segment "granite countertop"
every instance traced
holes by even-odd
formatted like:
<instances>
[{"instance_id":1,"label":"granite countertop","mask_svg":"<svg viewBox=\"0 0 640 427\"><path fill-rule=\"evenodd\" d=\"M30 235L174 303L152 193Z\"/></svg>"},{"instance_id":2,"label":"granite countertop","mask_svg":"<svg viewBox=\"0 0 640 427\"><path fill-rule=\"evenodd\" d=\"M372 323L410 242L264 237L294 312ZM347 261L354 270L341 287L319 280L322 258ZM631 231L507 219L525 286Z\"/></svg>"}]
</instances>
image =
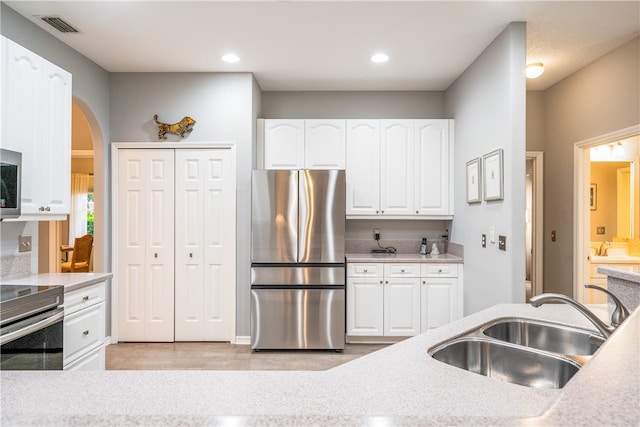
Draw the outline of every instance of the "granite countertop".
<instances>
[{"instance_id":1,"label":"granite countertop","mask_svg":"<svg viewBox=\"0 0 640 427\"><path fill-rule=\"evenodd\" d=\"M622 266L597 267L597 272L612 277L633 282L637 282L640 286L640 266Z\"/></svg>"},{"instance_id":2,"label":"granite countertop","mask_svg":"<svg viewBox=\"0 0 640 427\"><path fill-rule=\"evenodd\" d=\"M32 274L11 277L2 279L2 284L22 285L55 286L64 286L65 293L87 286L102 282L112 277L113 273L95 273L54 273Z\"/></svg>"},{"instance_id":3,"label":"granite countertop","mask_svg":"<svg viewBox=\"0 0 640 427\"><path fill-rule=\"evenodd\" d=\"M397 263L463 263L463 258L451 254L429 255L431 254L425 255L406 253L387 254L387 253L378 254L370 253L347 253L346 258L347 262L374 262Z\"/></svg>"},{"instance_id":4,"label":"granite countertop","mask_svg":"<svg viewBox=\"0 0 640 427\"><path fill-rule=\"evenodd\" d=\"M638 402L640 357L638 352L640 308L609 338L588 364L561 390L539 390L499 381L446 365L429 357L426 352L432 346L495 318L513 316L547 319L591 328L591 324L573 308L566 305L548 304L538 308L523 304L500 304L326 371L124 371L80 372L73 371L1 372L2 392L0 425L334 425L637 425L640 421Z\"/></svg>"}]
</instances>

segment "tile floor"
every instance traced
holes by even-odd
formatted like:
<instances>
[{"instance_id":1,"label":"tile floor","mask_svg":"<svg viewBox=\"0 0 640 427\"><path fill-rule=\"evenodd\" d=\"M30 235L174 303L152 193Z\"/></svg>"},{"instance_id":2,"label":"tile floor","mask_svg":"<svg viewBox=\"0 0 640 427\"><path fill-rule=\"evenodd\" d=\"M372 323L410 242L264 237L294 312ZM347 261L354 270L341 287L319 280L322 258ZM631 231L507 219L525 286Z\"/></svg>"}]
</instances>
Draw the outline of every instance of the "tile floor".
<instances>
[{"instance_id":1,"label":"tile floor","mask_svg":"<svg viewBox=\"0 0 640 427\"><path fill-rule=\"evenodd\" d=\"M325 370L342 364L382 348L387 345L347 344L344 352L305 350L275 351L252 351L248 345L234 345L226 343L198 342L182 342L178 343L122 343L106 346L106 370Z\"/></svg>"}]
</instances>

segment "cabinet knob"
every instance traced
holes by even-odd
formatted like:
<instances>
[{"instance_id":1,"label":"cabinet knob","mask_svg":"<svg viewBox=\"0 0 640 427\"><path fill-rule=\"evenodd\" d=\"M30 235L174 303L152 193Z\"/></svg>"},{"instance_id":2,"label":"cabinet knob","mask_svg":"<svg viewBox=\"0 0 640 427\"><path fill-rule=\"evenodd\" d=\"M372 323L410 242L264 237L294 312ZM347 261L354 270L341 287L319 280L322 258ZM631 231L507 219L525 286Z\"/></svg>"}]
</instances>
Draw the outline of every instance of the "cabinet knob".
<instances>
[{"instance_id":1,"label":"cabinet knob","mask_svg":"<svg viewBox=\"0 0 640 427\"><path fill-rule=\"evenodd\" d=\"M380 211L376 210L376 214L379 214L379 212Z\"/></svg>"},{"instance_id":2,"label":"cabinet knob","mask_svg":"<svg viewBox=\"0 0 640 427\"><path fill-rule=\"evenodd\" d=\"M441 273L444 271L441 269L439 269L438 272Z\"/></svg>"},{"instance_id":3,"label":"cabinet knob","mask_svg":"<svg viewBox=\"0 0 640 427\"><path fill-rule=\"evenodd\" d=\"M416 214L420 213L418 212L420 211L416 210Z\"/></svg>"},{"instance_id":4,"label":"cabinet knob","mask_svg":"<svg viewBox=\"0 0 640 427\"><path fill-rule=\"evenodd\" d=\"M45 209L47 212L51 210L49 206L48 205Z\"/></svg>"},{"instance_id":5,"label":"cabinet knob","mask_svg":"<svg viewBox=\"0 0 640 427\"><path fill-rule=\"evenodd\" d=\"M193 254L191 253L189 253L189 257L192 258L193 258Z\"/></svg>"},{"instance_id":6,"label":"cabinet knob","mask_svg":"<svg viewBox=\"0 0 640 427\"><path fill-rule=\"evenodd\" d=\"M404 273L405 271L404 267L402 270L401 268L401 272Z\"/></svg>"},{"instance_id":7,"label":"cabinet knob","mask_svg":"<svg viewBox=\"0 0 640 427\"><path fill-rule=\"evenodd\" d=\"M384 281L380 280L380 284L383 284L383 282Z\"/></svg>"},{"instance_id":8,"label":"cabinet knob","mask_svg":"<svg viewBox=\"0 0 640 427\"><path fill-rule=\"evenodd\" d=\"M44 211L44 207L42 205L40 208L39 206L39 211L42 211L40 212Z\"/></svg>"},{"instance_id":9,"label":"cabinet knob","mask_svg":"<svg viewBox=\"0 0 640 427\"><path fill-rule=\"evenodd\" d=\"M83 332L83 336L87 336L89 334L89 330L87 330Z\"/></svg>"},{"instance_id":10,"label":"cabinet knob","mask_svg":"<svg viewBox=\"0 0 640 427\"><path fill-rule=\"evenodd\" d=\"M382 210L381 213L384 214L384 210Z\"/></svg>"},{"instance_id":11,"label":"cabinet knob","mask_svg":"<svg viewBox=\"0 0 640 427\"><path fill-rule=\"evenodd\" d=\"M365 268L364 271L364 273L367 273L368 271L369 270Z\"/></svg>"},{"instance_id":12,"label":"cabinet knob","mask_svg":"<svg viewBox=\"0 0 640 427\"><path fill-rule=\"evenodd\" d=\"M158 258L158 253L154 253L154 258Z\"/></svg>"},{"instance_id":13,"label":"cabinet knob","mask_svg":"<svg viewBox=\"0 0 640 427\"><path fill-rule=\"evenodd\" d=\"M426 280L424 280L423 279L422 284L426 285Z\"/></svg>"},{"instance_id":14,"label":"cabinet knob","mask_svg":"<svg viewBox=\"0 0 640 427\"><path fill-rule=\"evenodd\" d=\"M84 296L82 300L85 302L89 300L89 296Z\"/></svg>"},{"instance_id":15,"label":"cabinet knob","mask_svg":"<svg viewBox=\"0 0 640 427\"><path fill-rule=\"evenodd\" d=\"M390 282L386 281L385 280L385 284L388 284Z\"/></svg>"}]
</instances>

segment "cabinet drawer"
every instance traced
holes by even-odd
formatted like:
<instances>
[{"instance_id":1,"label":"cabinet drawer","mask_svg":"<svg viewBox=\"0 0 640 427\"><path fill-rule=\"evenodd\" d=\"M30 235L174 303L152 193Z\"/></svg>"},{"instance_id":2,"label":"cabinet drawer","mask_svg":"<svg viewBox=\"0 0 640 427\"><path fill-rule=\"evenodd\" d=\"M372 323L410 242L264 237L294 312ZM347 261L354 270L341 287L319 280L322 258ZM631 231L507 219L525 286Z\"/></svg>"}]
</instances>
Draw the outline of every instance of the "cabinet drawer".
<instances>
[{"instance_id":1,"label":"cabinet drawer","mask_svg":"<svg viewBox=\"0 0 640 427\"><path fill-rule=\"evenodd\" d=\"M420 264L414 263L403 264L401 263L386 263L384 266L384 277L420 277L421 272L420 269Z\"/></svg>"},{"instance_id":2,"label":"cabinet drawer","mask_svg":"<svg viewBox=\"0 0 640 427\"><path fill-rule=\"evenodd\" d=\"M383 277L383 263L349 263L347 266L347 277Z\"/></svg>"},{"instance_id":3,"label":"cabinet drawer","mask_svg":"<svg viewBox=\"0 0 640 427\"><path fill-rule=\"evenodd\" d=\"M425 263L421 265L421 277L457 277L458 273L458 264L453 263L449 264L439 264Z\"/></svg>"},{"instance_id":4,"label":"cabinet drawer","mask_svg":"<svg viewBox=\"0 0 640 427\"><path fill-rule=\"evenodd\" d=\"M65 365L75 360L94 349L103 345L105 337L105 303L103 302L81 311L80 311L69 316L65 314L64 323L63 356Z\"/></svg>"},{"instance_id":5,"label":"cabinet drawer","mask_svg":"<svg viewBox=\"0 0 640 427\"><path fill-rule=\"evenodd\" d=\"M64 366L64 370L74 371L101 371L105 370L106 359L105 350L105 346L100 346L100 347L81 357L73 362L69 364Z\"/></svg>"},{"instance_id":6,"label":"cabinet drawer","mask_svg":"<svg viewBox=\"0 0 640 427\"><path fill-rule=\"evenodd\" d=\"M83 309L105 301L105 284L103 281L102 283L82 288L71 292L65 293L64 298L65 315L69 315Z\"/></svg>"}]
</instances>

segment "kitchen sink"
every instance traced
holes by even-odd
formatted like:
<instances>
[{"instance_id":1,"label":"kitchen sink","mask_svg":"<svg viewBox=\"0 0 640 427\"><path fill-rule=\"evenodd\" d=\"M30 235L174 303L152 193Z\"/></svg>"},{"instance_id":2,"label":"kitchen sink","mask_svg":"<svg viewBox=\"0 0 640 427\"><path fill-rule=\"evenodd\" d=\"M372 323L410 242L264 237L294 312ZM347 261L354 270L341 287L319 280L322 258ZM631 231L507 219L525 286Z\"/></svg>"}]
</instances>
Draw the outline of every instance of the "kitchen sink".
<instances>
[{"instance_id":1,"label":"kitchen sink","mask_svg":"<svg viewBox=\"0 0 640 427\"><path fill-rule=\"evenodd\" d=\"M527 347L523 347L492 340L480 338L458 338L435 347L428 352L434 359L465 370L499 380L540 389L555 389L562 388L579 370L580 366L577 362L549 353L538 352Z\"/></svg>"},{"instance_id":2,"label":"kitchen sink","mask_svg":"<svg viewBox=\"0 0 640 427\"><path fill-rule=\"evenodd\" d=\"M515 317L494 319L468 332L430 348L428 354L436 360L471 372L500 380L535 388L556 389L564 386L604 343L605 339L597 332L555 323Z\"/></svg>"},{"instance_id":3,"label":"kitchen sink","mask_svg":"<svg viewBox=\"0 0 640 427\"><path fill-rule=\"evenodd\" d=\"M502 341L555 353L580 356L593 355L605 340L594 332L577 328L546 322L517 318L500 319L481 326L480 330L487 336Z\"/></svg>"}]
</instances>

